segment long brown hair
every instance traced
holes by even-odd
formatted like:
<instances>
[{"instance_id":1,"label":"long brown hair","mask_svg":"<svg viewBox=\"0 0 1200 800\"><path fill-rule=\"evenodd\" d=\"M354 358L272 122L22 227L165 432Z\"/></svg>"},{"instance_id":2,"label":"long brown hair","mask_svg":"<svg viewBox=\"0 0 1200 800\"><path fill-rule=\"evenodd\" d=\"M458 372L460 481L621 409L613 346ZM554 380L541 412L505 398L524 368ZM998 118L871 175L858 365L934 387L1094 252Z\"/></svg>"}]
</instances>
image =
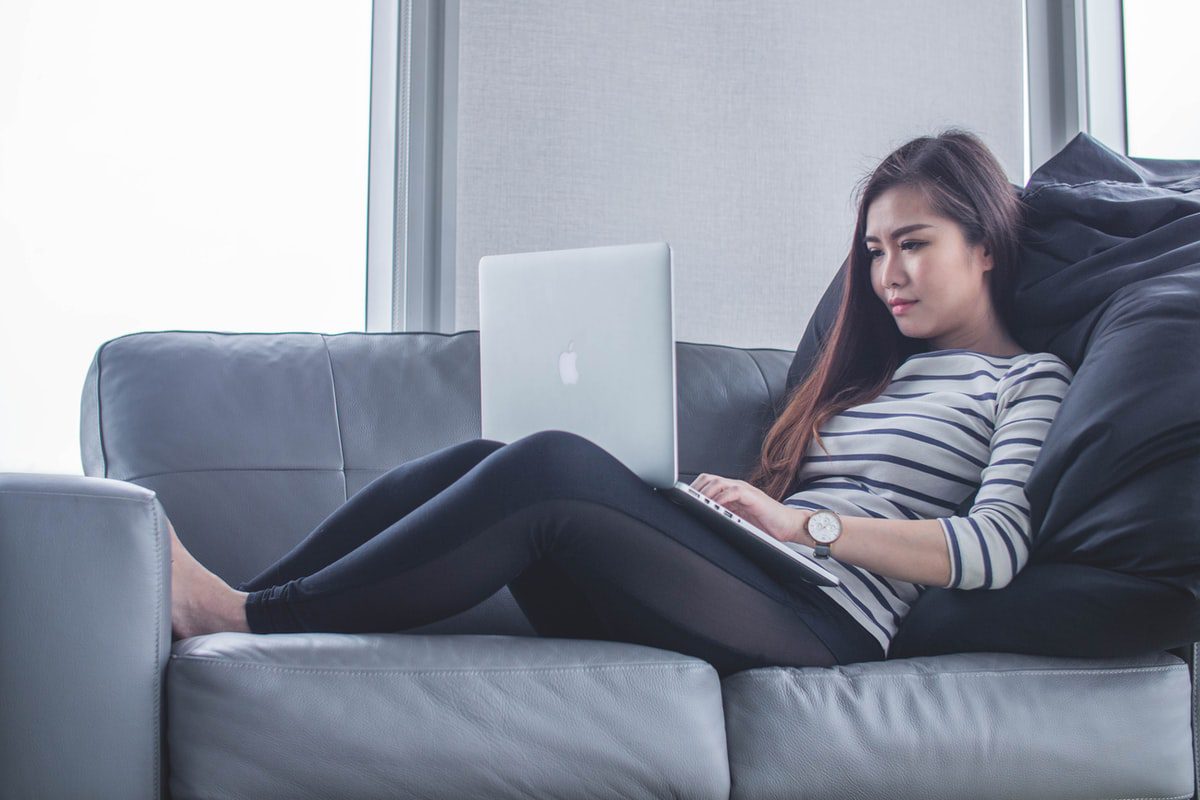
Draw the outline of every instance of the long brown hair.
<instances>
[{"instance_id":1,"label":"long brown hair","mask_svg":"<svg viewBox=\"0 0 1200 800\"><path fill-rule=\"evenodd\" d=\"M869 402L885 390L898 366L911 355L929 350L927 341L904 336L871 285L869 250L864 242L868 207L882 192L899 185L921 189L935 214L957 221L969 245L984 244L994 261L988 277L993 305L1001 322L1011 331L1023 204L994 155L973 133L950 128L937 135L917 137L893 151L857 185L857 218L845 270L840 304L835 321L806 378L789 393L782 412L766 433L757 465L747 481L780 502L797 490L801 465L813 439L828 453L817 429L830 418L851 407Z\"/></svg>"}]
</instances>

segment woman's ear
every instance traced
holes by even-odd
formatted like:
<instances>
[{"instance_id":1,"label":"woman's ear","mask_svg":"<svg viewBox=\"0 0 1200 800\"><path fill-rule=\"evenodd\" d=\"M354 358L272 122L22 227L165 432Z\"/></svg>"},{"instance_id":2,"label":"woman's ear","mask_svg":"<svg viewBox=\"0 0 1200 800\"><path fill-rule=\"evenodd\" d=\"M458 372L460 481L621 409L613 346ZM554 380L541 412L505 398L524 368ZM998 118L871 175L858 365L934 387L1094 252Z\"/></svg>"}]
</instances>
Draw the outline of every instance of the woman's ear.
<instances>
[{"instance_id":1,"label":"woman's ear","mask_svg":"<svg viewBox=\"0 0 1200 800\"><path fill-rule=\"evenodd\" d=\"M991 252L985 242L978 246L981 248L981 253L980 257L984 272L989 271L994 267L994 261Z\"/></svg>"}]
</instances>

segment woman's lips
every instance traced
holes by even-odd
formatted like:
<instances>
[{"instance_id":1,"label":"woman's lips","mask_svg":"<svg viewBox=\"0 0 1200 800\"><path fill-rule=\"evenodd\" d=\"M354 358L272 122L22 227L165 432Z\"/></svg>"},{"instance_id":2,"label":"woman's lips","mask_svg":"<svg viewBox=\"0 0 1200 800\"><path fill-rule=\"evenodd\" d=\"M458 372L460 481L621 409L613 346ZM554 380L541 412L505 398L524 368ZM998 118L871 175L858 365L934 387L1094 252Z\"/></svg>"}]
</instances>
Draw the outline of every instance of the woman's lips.
<instances>
[{"instance_id":1,"label":"woman's lips","mask_svg":"<svg viewBox=\"0 0 1200 800\"><path fill-rule=\"evenodd\" d=\"M920 301L911 301L913 302L903 303L891 306L891 310L894 316L898 316L905 313L914 305Z\"/></svg>"}]
</instances>

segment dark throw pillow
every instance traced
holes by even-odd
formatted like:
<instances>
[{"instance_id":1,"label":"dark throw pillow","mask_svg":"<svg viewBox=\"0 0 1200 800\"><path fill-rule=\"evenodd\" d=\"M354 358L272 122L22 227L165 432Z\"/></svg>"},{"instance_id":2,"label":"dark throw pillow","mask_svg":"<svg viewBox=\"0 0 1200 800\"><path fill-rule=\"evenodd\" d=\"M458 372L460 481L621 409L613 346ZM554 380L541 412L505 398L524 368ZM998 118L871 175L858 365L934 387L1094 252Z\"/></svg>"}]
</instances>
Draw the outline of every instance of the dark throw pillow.
<instances>
[{"instance_id":1,"label":"dark throw pillow","mask_svg":"<svg viewBox=\"0 0 1200 800\"><path fill-rule=\"evenodd\" d=\"M1023 238L1014 335L1029 351L1055 353L1076 372L1026 484L1034 538L1029 562L1008 586L994 590L927 589L912 607L891 645L889 659L975 650L1116 658L1200 641L1200 315L1200 161L1139 159L1118 154L1083 132L1033 174L1020 194L1027 208L1027 230ZM844 263L811 318L788 373L789 390L807 374L836 314L845 268Z\"/></svg>"}]
</instances>

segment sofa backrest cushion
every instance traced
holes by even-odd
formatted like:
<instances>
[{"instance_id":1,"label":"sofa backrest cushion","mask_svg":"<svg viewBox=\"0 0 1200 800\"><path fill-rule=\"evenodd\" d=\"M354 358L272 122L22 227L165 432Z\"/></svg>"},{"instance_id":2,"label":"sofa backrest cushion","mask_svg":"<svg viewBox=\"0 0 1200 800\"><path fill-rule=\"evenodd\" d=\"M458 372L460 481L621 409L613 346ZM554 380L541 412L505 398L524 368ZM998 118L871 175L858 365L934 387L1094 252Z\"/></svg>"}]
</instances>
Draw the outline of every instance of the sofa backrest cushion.
<instances>
[{"instance_id":1,"label":"sofa backrest cushion","mask_svg":"<svg viewBox=\"0 0 1200 800\"><path fill-rule=\"evenodd\" d=\"M346 499L388 469L438 449L480 436L478 330L453 333L230 333L179 331L137 333L107 341L98 349L85 380L81 404L81 447L85 474L128 481L153 490L193 555L231 585L249 579L282 555ZM744 478L757 456L762 437L782 396L792 351L676 343L680 479L691 481L700 471Z\"/></svg>"}]
</instances>

